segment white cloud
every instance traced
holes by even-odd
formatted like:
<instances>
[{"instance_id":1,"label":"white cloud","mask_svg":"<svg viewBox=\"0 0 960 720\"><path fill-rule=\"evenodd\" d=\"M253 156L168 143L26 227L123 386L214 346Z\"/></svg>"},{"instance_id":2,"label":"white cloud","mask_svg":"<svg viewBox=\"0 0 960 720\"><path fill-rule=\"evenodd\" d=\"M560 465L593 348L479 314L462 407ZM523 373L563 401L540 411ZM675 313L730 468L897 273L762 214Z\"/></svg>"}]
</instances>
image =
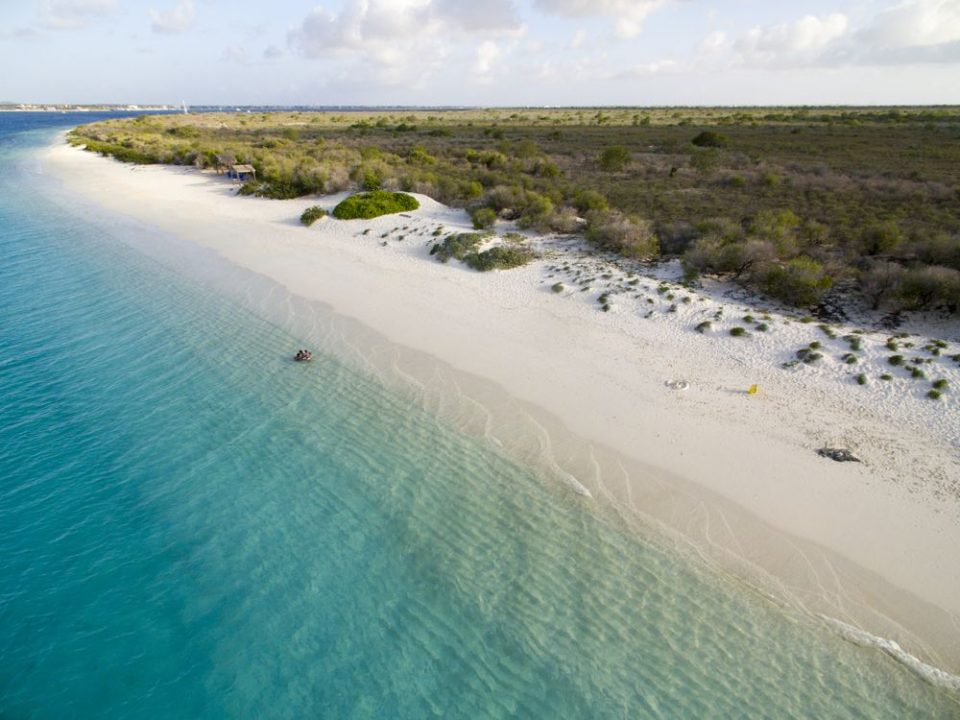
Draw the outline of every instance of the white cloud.
<instances>
[{"instance_id":1,"label":"white cloud","mask_svg":"<svg viewBox=\"0 0 960 720\"><path fill-rule=\"evenodd\" d=\"M931 63L960 63L960 0L911 0L894 6L878 14L867 27L856 34L856 46L850 51L856 61L863 64L889 65Z\"/></svg>"},{"instance_id":2,"label":"white cloud","mask_svg":"<svg viewBox=\"0 0 960 720\"><path fill-rule=\"evenodd\" d=\"M841 13L823 17L807 16L796 22L766 28L756 27L750 30L734 42L733 48L748 65L786 65L809 64L816 61L830 45L847 33L849 24L846 16Z\"/></svg>"},{"instance_id":3,"label":"white cloud","mask_svg":"<svg viewBox=\"0 0 960 720\"><path fill-rule=\"evenodd\" d=\"M108 15L117 8L118 0L43 0L40 5L40 22L47 27L61 29L82 27L94 19Z\"/></svg>"},{"instance_id":4,"label":"white cloud","mask_svg":"<svg viewBox=\"0 0 960 720\"><path fill-rule=\"evenodd\" d=\"M501 55L501 49L495 42L487 40L479 45L476 52L476 58L473 67L473 72L478 79L489 82L491 72L495 63Z\"/></svg>"},{"instance_id":5,"label":"white cloud","mask_svg":"<svg viewBox=\"0 0 960 720\"><path fill-rule=\"evenodd\" d=\"M570 43L570 47L573 49L578 49L582 47L586 39L586 33L582 30L578 30L574 35Z\"/></svg>"},{"instance_id":6,"label":"white cloud","mask_svg":"<svg viewBox=\"0 0 960 720\"><path fill-rule=\"evenodd\" d=\"M182 32L189 28L193 20L195 10L193 0L181 0L177 6L168 11L150 10L151 26L154 32L163 33L177 33Z\"/></svg>"},{"instance_id":7,"label":"white cloud","mask_svg":"<svg viewBox=\"0 0 960 720\"><path fill-rule=\"evenodd\" d=\"M698 48L699 52L704 53L713 53L727 49L729 45L726 34L720 31L716 31L707 36L699 43Z\"/></svg>"},{"instance_id":8,"label":"white cloud","mask_svg":"<svg viewBox=\"0 0 960 720\"><path fill-rule=\"evenodd\" d=\"M682 72L685 68L682 64L672 60L662 60L653 62L637 65L621 75L636 77L642 77L658 75L669 73Z\"/></svg>"},{"instance_id":9,"label":"white cloud","mask_svg":"<svg viewBox=\"0 0 960 720\"><path fill-rule=\"evenodd\" d=\"M299 26L288 34L289 43L310 58L336 55L351 50L372 51L371 44L386 42L400 42L423 38L444 39L441 37L480 32L497 34L522 31L514 15L514 5L508 0L495 0L483 3L464 3L453 0L347 0L341 12L337 15L320 6L315 7Z\"/></svg>"},{"instance_id":10,"label":"white cloud","mask_svg":"<svg viewBox=\"0 0 960 720\"><path fill-rule=\"evenodd\" d=\"M546 12L569 17L580 17L601 16L615 18L617 36L624 38L632 38L640 33L644 20L653 12L666 4L668 0L535 0L535 5Z\"/></svg>"},{"instance_id":11,"label":"white cloud","mask_svg":"<svg viewBox=\"0 0 960 720\"><path fill-rule=\"evenodd\" d=\"M960 40L960 0L913 0L909 2L903 2L878 14L867 28L860 33L860 39L874 48L899 49L910 47L926 47L953 42Z\"/></svg>"},{"instance_id":12,"label":"white cloud","mask_svg":"<svg viewBox=\"0 0 960 720\"><path fill-rule=\"evenodd\" d=\"M288 33L288 43L293 50L309 58L338 59L351 64L352 72L371 82L389 85L408 85L412 82L424 82L431 74L449 66L452 56L462 57L468 51L464 47L471 36L481 33L485 39L475 52L472 69L480 77L487 76L504 49L495 42L496 38L518 41L527 30L516 18L512 0L493 0L483 3L465 3L458 0L348 0L338 15L321 6L316 6L302 22Z\"/></svg>"},{"instance_id":13,"label":"white cloud","mask_svg":"<svg viewBox=\"0 0 960 720\"><path fill-rule=\"evenodd\" d=\"M699 60L726 54L730 64L752 67L824 67L914 65L929 63L960 63L960 0L906 0L879 12L858 29L851 28L847 17L840 13L821 17L807 16L795 22L766 27L755 27L729 43L719 32L707 37L699 45Z\"/></svg>"}]
</instances>

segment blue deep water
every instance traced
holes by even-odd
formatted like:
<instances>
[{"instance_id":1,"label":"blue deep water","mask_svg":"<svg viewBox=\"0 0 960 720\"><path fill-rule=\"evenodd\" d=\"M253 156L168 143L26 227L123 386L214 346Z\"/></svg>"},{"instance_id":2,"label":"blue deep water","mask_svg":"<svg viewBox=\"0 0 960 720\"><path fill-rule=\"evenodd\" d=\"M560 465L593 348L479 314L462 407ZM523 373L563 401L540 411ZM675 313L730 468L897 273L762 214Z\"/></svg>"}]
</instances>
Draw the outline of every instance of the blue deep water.
<instances>
[{"instance_id":1,"label":"blue deep water","mask_svg":"<svg viewBox=\"0 0 960 720\"><path fill-rule=\"evenodd\" d=\"M60 189L39 171L38 154L62 130L96 116L0 114L0 554L0 718L944 718L960 716L956 695L926 682L881 652L853 644L634 531L573 497L544 486L536 475L393 393L319 347L309 367L288 358L301 339L228 297L140 252L127 236L138 228L83 207L53 201Z\"/></svg>"}]
</instances>

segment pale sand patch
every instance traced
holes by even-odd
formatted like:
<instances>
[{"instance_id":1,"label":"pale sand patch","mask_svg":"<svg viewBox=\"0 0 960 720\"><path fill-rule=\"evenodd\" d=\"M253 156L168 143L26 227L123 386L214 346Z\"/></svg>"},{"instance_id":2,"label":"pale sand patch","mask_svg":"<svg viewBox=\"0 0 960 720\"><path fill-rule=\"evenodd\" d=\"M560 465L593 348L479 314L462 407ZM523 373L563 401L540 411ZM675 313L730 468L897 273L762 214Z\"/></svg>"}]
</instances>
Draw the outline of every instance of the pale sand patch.
<instances>
[{"instance_id":1,"label":"pale sand patch","mask_svg":"<svg viewBox=\"0 0 960 720\"><path fill-rule=\"evenodd\" d=\"M452 261L446 266L427 257L434 227L468 229L467 216L424 197L417 212L365 221L320 220L309 230L297 222L301 211L314 203L332 209L336 198L282 201L235 197L231 183L190 169L124 165L59 144L44 154L43 168L75 192L110 209L219 252L225 259L275 280L304 298L320 301L397 344L422 351L477 379L477 391L488 380L522 403L511 406L507 398L489 412L508 427L511 412L527 414L545 434L541 447L526 454L546 456L573 475L599 500L634 509L691 539L694 547L729 568L767 571L771 586L798 598L808 607L897 640L914 653L953 671L960 670L960 508L954 493L960 473L960 372L937 364L953 388L936 404L899 379L894 388L873 380L867 389L837 379L843 368L784 371L778 364L815 336L816 328L777 318L763 338L703 337L691 327L716 309L716 298L645 318L642 306L617 298L610 313L597 312L596 292L577 294L573 284L561 294L550 292L549 260L508 272L477 274ZM826 445L852 448L865 462L839 464L816 456L814 449ZM885 373L885 357L873 342L856 372ZM735 303L726 302L726 325L742 324ZM439 380L468 395L469 380ZM681 379L690 386L681 392L665 383ZM756 397L744 392L754 382L761 387Z\"/></svg>"}]
</instances>

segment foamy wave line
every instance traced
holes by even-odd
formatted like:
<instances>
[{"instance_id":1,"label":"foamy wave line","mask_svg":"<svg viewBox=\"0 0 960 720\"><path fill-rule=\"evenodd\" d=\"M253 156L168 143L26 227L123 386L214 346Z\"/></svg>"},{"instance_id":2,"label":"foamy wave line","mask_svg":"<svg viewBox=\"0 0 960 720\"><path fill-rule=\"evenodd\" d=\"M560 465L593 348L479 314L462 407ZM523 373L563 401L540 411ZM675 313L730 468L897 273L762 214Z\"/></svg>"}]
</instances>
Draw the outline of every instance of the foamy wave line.
<instances>
[{"instance_id":1,"label":"foamy wave line","mask_svg":"<svg viewBox=\"0 0 960 720\"><path fill-rule=\"evenodd\" d=\"M877 636L838 620L824 615L818 616L829 626L839 633L844 639L864 647L876 648L882 651L903 665L930 684L960 693L960 677L925 663L905 650L895 641Z\"/></svg>"}]
</instances>

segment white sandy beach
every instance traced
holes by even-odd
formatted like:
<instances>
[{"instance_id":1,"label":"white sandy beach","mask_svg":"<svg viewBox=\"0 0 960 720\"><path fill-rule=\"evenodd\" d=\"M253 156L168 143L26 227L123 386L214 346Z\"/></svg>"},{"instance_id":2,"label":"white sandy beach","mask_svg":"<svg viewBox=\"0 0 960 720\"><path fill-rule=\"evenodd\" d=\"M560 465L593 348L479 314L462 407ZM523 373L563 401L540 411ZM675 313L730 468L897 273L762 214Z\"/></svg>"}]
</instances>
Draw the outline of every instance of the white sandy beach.
<instances>
[{"instance_id":1,"label":"white sandy beach","mask_svg":"<svg viewBox=\"0 0 960 720\"><path fill-rule=\"evenodd\" d=\"M510 272L477 273L456 262L441 264L428 255L435 228L467 230L467 215L422 197L418 212L366 221L323 219L307 229L297 219L310 204L333 208L334 198L281 201L236 197L231 182L190 169L124 165L60 144L44 154L43 169L88 200L213 250L231 262L275 280L304 298L320 301L401 346L417 349L468 375L490 381L596 448L596 455L559 463L590 491L596 501L630 509L685 535L698 551L732 569L755 568L767 574L769 586L821 613L897 642L925 661L956 673L960 665L960 364L947 357L960 352L960 322L937 328L949 347L922 366L928 380L916 380L887 364L886 333L866 333L856 366L840 362L851 327L835 326L835 340L816 327L771 313L769 330L738 339L727 334L747 314L764 314L716 294L673 288L657 294L657 279L631 277L594 259L552 254L563 242L543 244L544 259ZM822 362L782 369L800 346L821 341ZM851 448L863 463L839 463L817 456L818 447ZM907 357L921 354L930 336L903 338ZM926 398L931 379L946 378L950 387L938 401ZM694 332L695 324L714 317L720 305L725 309L708 334ZM610 291L612 310L602 313L596 297ZM578 268L589 286L584 292L574 279ZM551 449L558 461L568 453L560 446ZM666 383L683 380L689 387L677 390ZM869 376L865 386L854 381L859 372ZM887 383L878 378L888 371L896 376Z\"/></svg>"}]
</instances>

